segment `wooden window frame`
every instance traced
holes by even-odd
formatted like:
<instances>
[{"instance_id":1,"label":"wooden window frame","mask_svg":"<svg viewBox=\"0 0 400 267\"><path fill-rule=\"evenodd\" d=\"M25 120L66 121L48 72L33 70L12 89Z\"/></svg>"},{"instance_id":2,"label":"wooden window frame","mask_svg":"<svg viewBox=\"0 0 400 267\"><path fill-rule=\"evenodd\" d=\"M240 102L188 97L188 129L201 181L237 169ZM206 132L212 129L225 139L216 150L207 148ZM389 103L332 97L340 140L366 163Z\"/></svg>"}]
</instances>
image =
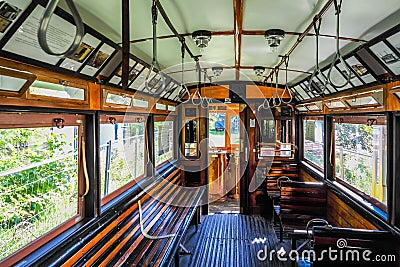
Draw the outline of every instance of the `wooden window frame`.
<instances>
[{"instance_id":1,"label":"wooden window frame","mask_svg":"<svg viewBox=\"0 0 400 267\"><path fill-rule=\"evenodd\" d=\"M10 266L15 264L39 248L80 222L85 218L84 209L85 211L85 200L79 196L84 194L85 184L82 163L82 149L81 142L78 142L78 176L77 207L77 213L71 218L40 236L15 252L0 261L0 265ZM79 128L78 133L78 140L82 140L84 136L83 128L86 128L84 115L41 113L31 113L27 112L23 113L14 113L0 112L0 129L30 128L55 127L54 119L64 119L64 126L76 126Z\"/></svg>"},{"instance_id":2,"label":"wooden window frame","mask_svg":"<svg viewBox=\"0 0 400 267\"><path fill-rule=\"evenodd\" d=\"M0 66L0 75L5 76L17 78L21 79L26 80L25 84L21 87L19 91L15 91L15 92L11 91L3 90L0 89L0 95L5 96L10 96L19 97L25 94L25 93L29 88L34 81L36 80L37 76L31 73L12 69L3 67Z\"/></svg>"}]
</instances>

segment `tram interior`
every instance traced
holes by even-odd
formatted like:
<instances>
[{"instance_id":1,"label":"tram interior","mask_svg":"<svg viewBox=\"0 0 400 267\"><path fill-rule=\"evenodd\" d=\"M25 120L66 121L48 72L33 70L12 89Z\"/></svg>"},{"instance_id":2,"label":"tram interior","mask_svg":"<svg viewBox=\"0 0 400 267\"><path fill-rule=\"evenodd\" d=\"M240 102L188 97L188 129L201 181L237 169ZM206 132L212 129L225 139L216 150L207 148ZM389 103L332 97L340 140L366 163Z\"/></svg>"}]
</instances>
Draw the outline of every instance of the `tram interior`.
<instances>
[{"instance_id":1,"label":"tram interior","mask_svg":"<svg viewBox=\"0 0 400 267\"><path fill-rule=\"evenodd\" d=\"M192 0L103 1L93 0L3 0L0 6L0 266L361 266L400 266L400 0L283 0L279 1L243 0L196 1Z\"/></svg>"}]
</instances>

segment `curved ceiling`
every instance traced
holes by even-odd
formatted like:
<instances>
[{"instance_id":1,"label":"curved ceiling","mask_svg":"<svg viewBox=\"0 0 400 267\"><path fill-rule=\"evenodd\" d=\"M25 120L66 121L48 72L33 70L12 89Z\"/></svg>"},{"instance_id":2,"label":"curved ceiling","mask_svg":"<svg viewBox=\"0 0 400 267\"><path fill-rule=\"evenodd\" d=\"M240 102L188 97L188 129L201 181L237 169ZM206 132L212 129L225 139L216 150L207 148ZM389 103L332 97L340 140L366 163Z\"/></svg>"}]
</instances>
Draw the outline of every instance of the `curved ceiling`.
<instances>
[{"instance_id":1,"label":"curved ceiling","mask_svg":"<svg viewBox=\"0 0 400 267\"><path fill-rule=\"evenodd\" d=\"M285 55L296 41L298 37L297 33L302 33L312 21L315 16L329 0L282 0L276 1L252 0L160 0L161 4L177 31L185 36L186 43L194 55L201 55L201 66L223 65L227 67L222 78L226 80L260 80L254 74L252 67L257 65L273 68L281 59L278 55ZM398 18L400 14L400 0L365 0L361 1L343 0L340 29L340 36L363 41L354 41L344 40L340 41L341 49L351 50L398 24ZM77 6L85 23L117 43L121 43L121 1L75 0ZM152 43L150 39L152 35L151 14L152 0L130 1L130 17L131 29L130 38L132 40L131 53L150 63L152 56ZM289 67L288 79L291 84L305 76L302 72L312 72L315 62L315 36L306 36L290 56ZM181 45L177 37L158 38L158 59L162 67L171 68L181 63ZM269 51L263 35L264 30L278 27L288 33L275 53ZM200 29L221 33L213 36L209 45L204 51L200 51L195 45L189 34ZM335 9L333 4L322 18L321 34L334 36L336 31ZM321 37L319 61L324 62L335 53L335 39L331 37ZM157 36L166 36L173 34L159 13L157 28ZM285 76L282 72L279 78L279 83L285 84ZM178 72L170 75L179 81L182 76ZM240 12L235 12L235 6L244 13L240 20ZM187 54L185 62L194 62ZM235 75L234 67L241 71L240 75ZM235 24L236 20L238 30L235 37ZM242 40L237 51L238 39ZM196 75L187 75L189 79Z\"/></svg>"}]
</instances>

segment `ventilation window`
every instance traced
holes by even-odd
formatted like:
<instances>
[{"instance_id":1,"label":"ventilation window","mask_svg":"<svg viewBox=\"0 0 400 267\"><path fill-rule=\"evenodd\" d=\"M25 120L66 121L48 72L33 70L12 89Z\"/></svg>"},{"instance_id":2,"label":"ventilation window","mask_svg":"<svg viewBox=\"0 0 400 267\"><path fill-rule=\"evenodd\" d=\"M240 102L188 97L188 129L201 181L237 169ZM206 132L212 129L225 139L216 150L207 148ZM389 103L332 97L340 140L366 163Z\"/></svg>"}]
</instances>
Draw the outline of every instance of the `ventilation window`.
<instances>
[{"instance_id":1,"label":"ventilation window","mask_svg":"<svg viewBox=\"0 0 400 267\"><path fill-rule=\"evenodd\" d=\"M27 72L23 72L7 68L0 67L0 94L8 96L19 96L24 94L31 84L35 81L36 77L35 75Z\"/></svg>"},{"instance_id":2,"label":"ventilation window","mask_svg":"<svg viewBox=\"0 0 400 267\"><path fill-rule=\"evenodd\" d=\"M354 97L353 99L349 99L345 101L349 104L349 105L353 107L364 106L379 105L378 101L374 98L371 96L365 96L363 97Z\"/></svg>"},{"instance_id":3,"label":"ventilation window","mask_svg":"<svg viewBox=\"0 0 400 267\"><path fill-rule=\"evenodd\" d=\"M322 109L318 106L316 105L318 104L309 104L311 105L307 105L307 109L311 111L321 111Z\"/></svg>"},{"instance_id":4,"label":"ventilation window","mask_svg":"<svg viewBox=\"0 0 400 267\"><path fill-rule=\"evenodd\" d=\"M171 105L168 105L168 111L172 111L172 112L176 110L176 107Z\"/></svg>"},{"instance_id":5,"label":"ventilation window","mask_svg":"<svg viewBox=\"0 0 400 267\"><path fill-rule=\"evenodd\" d=\"M156 103L156 109L159 110L167 110L167 105L159 103Z\"/></svg>"},{"instance_id":6,"label":"ventilation window","mask_svg":"<svg viewBox=\"0 0 400 267\"><path fill-rule=\"evenodd\" d=\"M325 103L325 104L329 109L333 109L346 108L346 106L343 102L339 100L334 100L336 101L330 101Z\"/></svg>"},{"instance_id":7,"label":"ventilation window","mask_svg":"<svg viewBox=\"0 0 400 267\"><path fill-rule=\"evenodd\" d=\"M132 102L132 98L121 95L109 93L107 94L106 103L111 104L115 104L119 105L130 106Z\"/></svg>"},{"instance_id":8,"label":"ventilation window","mask_svg":"<svg viewBox=\"0 0 400 267\"><path fill-rule=\"evenodd\" d=\"M68 85L58 84L40 81L35 81L31 86L29 92L31 95L46 96L46 97L59 98L74 100L85 100L85 90L81 88L72 87Z\"/></svg>"},{"instance_id":9,"label":"ventilation window","mask_svg":"<svg viewBox=\"0 0 400 267\"><path fill-rule=\"evenodd\" d=\"M304 106L297 106L296 109L301 112L305 112L308 111L306 107Z\"/></svg>"},{"instance_id":10,"label":"ventilation window","mask_svg":"<svg viewBox=\"0 0 400 267\"><path fill-rule=\"evenodd\" d=\"M149 102L145 100L137 99L133 99L133 106L143 108L148 108L149 106Z\"/></svg>"}]
</instances>

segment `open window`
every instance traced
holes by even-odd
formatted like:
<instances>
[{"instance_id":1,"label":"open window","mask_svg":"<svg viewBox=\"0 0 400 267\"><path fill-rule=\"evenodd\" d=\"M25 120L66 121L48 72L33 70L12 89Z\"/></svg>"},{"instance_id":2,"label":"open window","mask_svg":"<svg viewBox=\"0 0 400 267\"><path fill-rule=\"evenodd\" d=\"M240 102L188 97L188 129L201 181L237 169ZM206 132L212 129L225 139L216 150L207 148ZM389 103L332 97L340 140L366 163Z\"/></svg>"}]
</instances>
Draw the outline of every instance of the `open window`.
<instances>
[{"instance_id":1,"label":"open window","mask_svg":"<svg viewBox=\"0 0 400 267\"><path fill-rule=\"evenodd\" d=\"M21 96L27 91L31 84L35 81L36 77L34 74L28 72L20 71L4 67L0 67L0 95L9 96Z\"/></svg>"},{"instance_id":2,"label":"open window","mask_svg":"<svg viewBox=\"0 0 400 267\"><path fill-rule=\"evenodd\" d=\"M13 257L21 258L28 254L27 250L21 249L27 245L37 247L46 243L51 238L59 234L78 222L84 217L82 197L89 188L84 188L85 178L82 169L82 136L85 117L80 115L23 113L0 113L0 148L1 152L0 165L0 260L18 251Z\"/></svg>"},{"instance_id":3,"label":"open window","mask_svg":"<svg viewBox=\"0 0 400 267\"><path fill-rule=\"evenodd\" d=\"M360 196L364 199L380 208L381 210L386 211L387 195L386 170L387 162L386 150L387 142L387 135L386 116L359 116L335 117L334 122L335 140L334 144L335 162L335 170L336 180Z\"/></svg>"},{"instance_id":4,"label":"open window","mask_svg":"<svg viewBox=\"0 0 400 267\"><path fill-rule=\"evenodd\" d=\"M174 122L172 117L162 116L155 116L154 129L154 139L155 161L154 166L158 166L164 163L173 159L174 157Z\"/></svg>"},{"instance_id":5,"label":"open window","mask_svg":"<svg viewBox=\"0 0 400 267\"><path fill-rule=\"evenodd\" d=\"M58 79L41 77L40 79L33 82L30 87L28 93L28 99L44 99L48 100L61 99L68 102L75 103L81 102L88 103L87 89L87 85L85 84Z\"/></svg>"},{"instance_id":6,"label":"open window","mask_svg":"<svg viewBox=\"0 0 400 267\"><path fill-rule=\"evenodd\" d=\"M145 117L132 115L112 115L106 114L101 116L100 123L100 163L101 169L100 178L100 184L102 204L104 204L128 188L139 179L143 177L144 173L145 157Z\"/></svg>"},{"instance_id":7,"label":"open window","mask_svg":"<svg viewBox=\"0 0 400 267\"><path fill-rule=\"evenodd\" d=\"M323 117L304 117L303 120L303 160L308 163L319 169L324 169L324 122Z\"/></svg>"}]
</instances>

